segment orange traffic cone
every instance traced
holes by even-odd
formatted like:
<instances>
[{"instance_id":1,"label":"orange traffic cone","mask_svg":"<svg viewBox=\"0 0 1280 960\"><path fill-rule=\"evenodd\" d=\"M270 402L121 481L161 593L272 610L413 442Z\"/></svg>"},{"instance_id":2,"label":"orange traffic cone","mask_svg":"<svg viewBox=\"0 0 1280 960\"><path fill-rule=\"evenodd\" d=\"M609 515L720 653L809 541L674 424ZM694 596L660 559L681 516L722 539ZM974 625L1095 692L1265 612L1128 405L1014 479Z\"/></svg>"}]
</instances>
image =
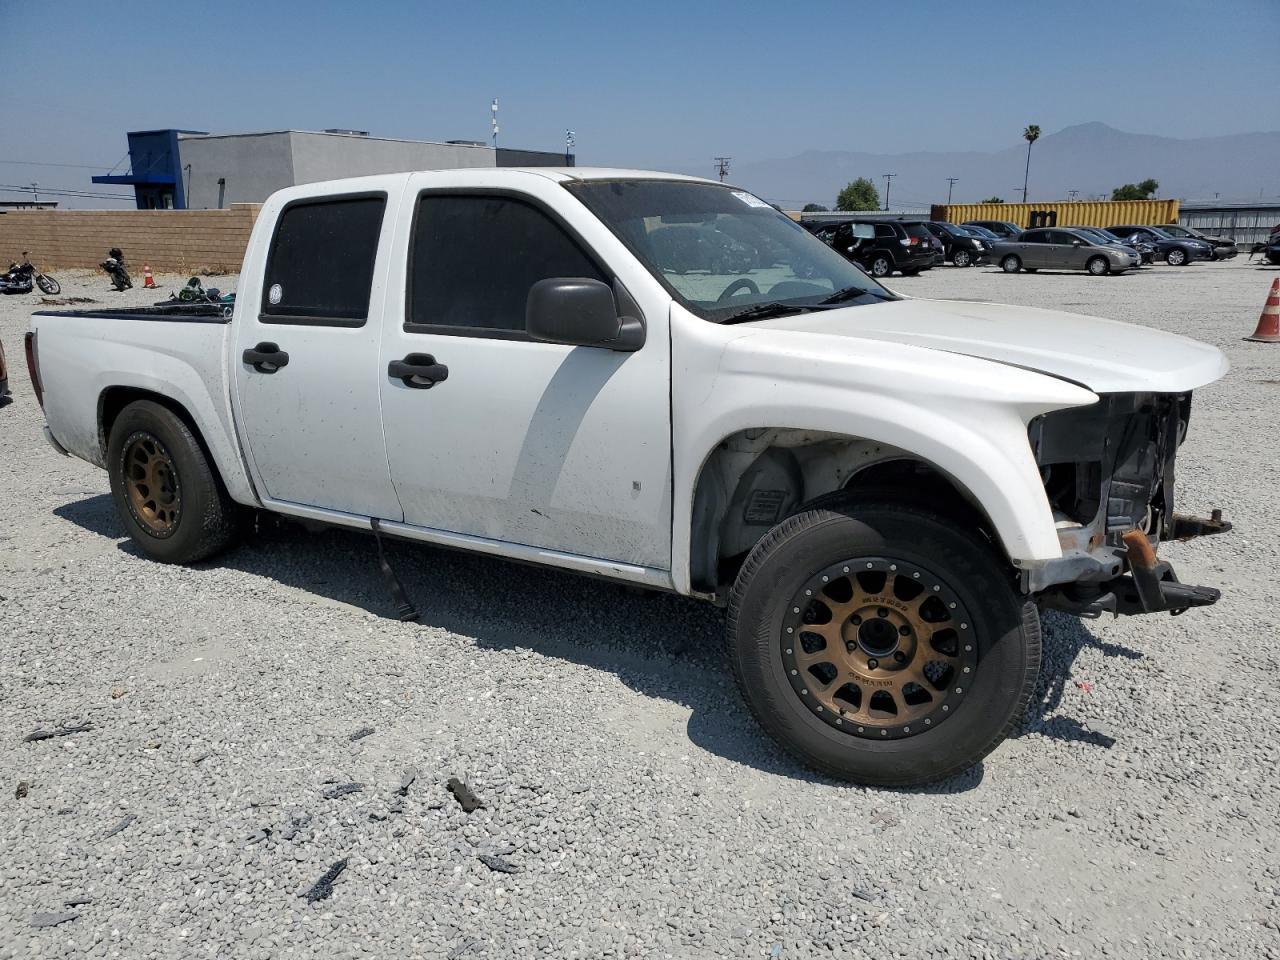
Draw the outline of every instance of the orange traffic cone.
<instances>
[{"instance_id":1,"label":"orange traffic cone","mask_svg":"<svg viewBox=\"0 0 1280 960\"><path fill-rule=\"evenodd\" d=\"M143 272L144 276L144 288L155 288L156 286L151 269L148 264L144 264Z\"/></svg>"},{"instance_id":2,"label":"orange traffic cone","mask_svg":"<svg viewBox=\"0 0 1280 960\"><path fill-rule=\"evenodd\" d=\"M1280 341L1280 278L1276 278L1273 282L1270 292L1254 333L1244 339L1250 341L1275 343Z\"/></svg>"}]
</instances>

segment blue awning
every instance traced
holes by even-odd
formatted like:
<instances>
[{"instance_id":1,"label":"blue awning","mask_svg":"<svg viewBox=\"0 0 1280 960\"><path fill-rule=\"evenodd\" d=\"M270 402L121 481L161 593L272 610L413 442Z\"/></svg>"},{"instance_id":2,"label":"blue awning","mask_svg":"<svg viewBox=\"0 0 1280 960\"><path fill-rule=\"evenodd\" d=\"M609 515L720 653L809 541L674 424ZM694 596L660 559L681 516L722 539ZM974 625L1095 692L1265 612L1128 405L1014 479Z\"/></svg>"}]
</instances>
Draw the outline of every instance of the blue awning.
<instances>
[{"instance_id":1,"label":"blue awning","mask_svg":"<svg viewBox=\"0 0 1280 960\"><path fill-rule=\"evenodd\" d=\"M173 175L157 174L138 175L130 174L122 175L97 175L91 177L92 183L148 186L171 186L176 183L176 179Z\"/></svg>"}]
</instances>

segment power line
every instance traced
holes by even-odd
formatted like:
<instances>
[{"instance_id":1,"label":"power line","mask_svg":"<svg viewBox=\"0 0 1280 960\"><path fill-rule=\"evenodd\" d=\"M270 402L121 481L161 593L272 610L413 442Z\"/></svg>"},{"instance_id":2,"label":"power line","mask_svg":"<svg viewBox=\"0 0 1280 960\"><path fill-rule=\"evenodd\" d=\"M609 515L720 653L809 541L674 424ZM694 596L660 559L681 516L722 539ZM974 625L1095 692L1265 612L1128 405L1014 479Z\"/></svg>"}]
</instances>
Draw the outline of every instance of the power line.
<instances>
[{"instance_id":1,"label":"power line","mask_svg":"<svg viewBox=\"0 0 1280 960\"><path fill-rule=\"evenodd\" d=\"M0 164L34 166L41 166L86 169L101 170L106 164L98 164L90 165L82 164L62 163L43 161L27 161L7 159L0 159Z\"/></svg>"},{"instance_id":2,"label":"power line","mask_svg":"<svg viewBox=\"0 0 1280 960\"><path fill-rule=\"evenodd\" d=\"M57 196L87 198L107 199L134 200L134 195L87 191L73 189L50 187L39 187L37 192L50 196ZM0 184L0 190L36 195L37 189L30 185Z\"/></svg>"}]
</instances>

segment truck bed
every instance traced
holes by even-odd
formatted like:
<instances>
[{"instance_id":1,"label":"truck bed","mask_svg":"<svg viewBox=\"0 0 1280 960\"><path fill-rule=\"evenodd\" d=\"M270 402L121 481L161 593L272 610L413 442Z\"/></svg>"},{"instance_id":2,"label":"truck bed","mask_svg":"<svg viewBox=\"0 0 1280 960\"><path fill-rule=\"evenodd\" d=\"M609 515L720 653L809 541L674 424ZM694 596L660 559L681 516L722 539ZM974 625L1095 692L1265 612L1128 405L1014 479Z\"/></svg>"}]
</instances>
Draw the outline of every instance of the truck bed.
<instances>
[{"instance_id":1,"label":"truck bed","mask_svg":"<svg viewBox=\"0 0 1280 960\"><path fill-rule=\"evenodd\" d=\"M53 439L65 450L100 466L105 466L103 411L110 406L109 394L124 390L131 398L147 395L176 402L188 413L205 442L232 496L247 504L255 500L238 447L230 407L231 304L177 301L157 306L36 311L32 316L40 374L44 389L44 414Z\"/></svg>"}]
</instances>

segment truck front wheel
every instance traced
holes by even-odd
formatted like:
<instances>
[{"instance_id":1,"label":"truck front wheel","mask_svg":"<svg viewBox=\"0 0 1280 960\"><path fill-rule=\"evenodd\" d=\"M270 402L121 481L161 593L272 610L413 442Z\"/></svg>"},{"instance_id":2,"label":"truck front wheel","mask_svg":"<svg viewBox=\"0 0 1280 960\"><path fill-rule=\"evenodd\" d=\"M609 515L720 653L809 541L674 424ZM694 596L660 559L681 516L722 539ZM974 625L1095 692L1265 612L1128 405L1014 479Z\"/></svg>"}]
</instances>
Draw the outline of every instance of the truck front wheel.
<instances>
[{"instance_id":1,"label":"truck front wheel","mask_svg":"<svg viewBox=\"0 0 1280 960\"><path fill-rule=\"evenodd\" d=\"M904 505L836 497L824 499L778 525L755 546L740 571L729 602L727 646L739 686L754 716L782 746L810 766L830 776L870 785L905 786L931 782L965 770L994 749L1020 721L1033 690L1041 656L1040 624L1035 607L1015 592L1012 575L985 542L935 515Z\"/></svg>"},{"instance_id":2,"label":"truck front wheel","mask_svg":"<svg viewBox=\"0 0 1280 960\"><path fill-rule=\"evenodd\" d=\"M108 440L107 461L112 497L129 536L148 557L162 562L184 564L206 559L229 546L238 531L241 508L231 500L201 446L185 422L168 408L150 400L138 400L123 408L113 423Z\"/></svg>"}]
</instances>

